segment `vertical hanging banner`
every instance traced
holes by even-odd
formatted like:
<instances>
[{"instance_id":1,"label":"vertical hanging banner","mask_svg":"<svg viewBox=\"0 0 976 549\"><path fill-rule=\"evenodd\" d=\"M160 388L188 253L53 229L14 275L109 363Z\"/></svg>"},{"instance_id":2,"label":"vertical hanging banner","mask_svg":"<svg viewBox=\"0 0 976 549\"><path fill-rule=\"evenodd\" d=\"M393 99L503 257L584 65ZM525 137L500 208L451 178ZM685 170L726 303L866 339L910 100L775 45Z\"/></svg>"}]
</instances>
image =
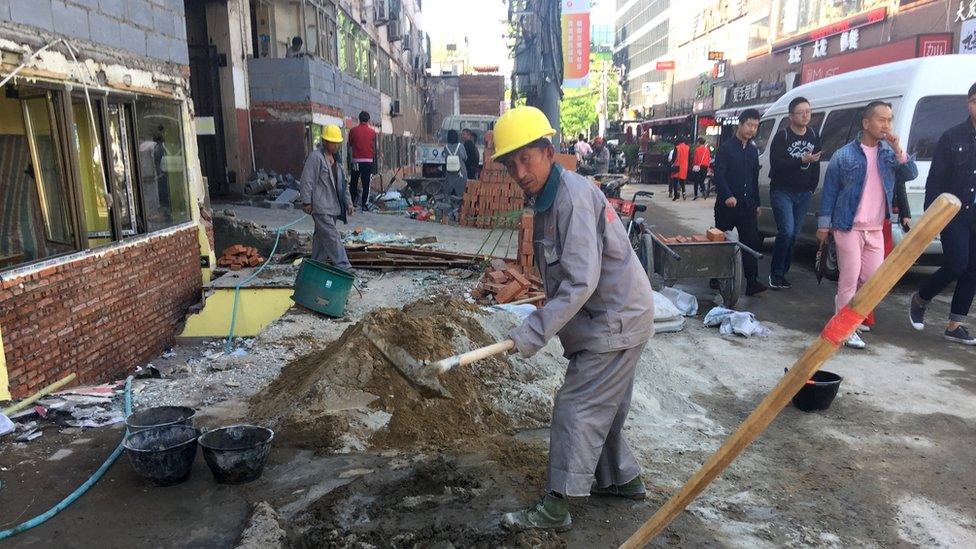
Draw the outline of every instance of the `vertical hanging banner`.
<instances>
[{"instance_id":1,"label":"vertical hanging banner","mask_svg":"<svg viewBox=\"0 0 976 549\"><path fill-rule=\"evenodd\" d=\"M590 20L591 0L561 0L561 8L562 42L564 73L563 88L580 88L589 86Z\"/></svg>"}]
</instances>

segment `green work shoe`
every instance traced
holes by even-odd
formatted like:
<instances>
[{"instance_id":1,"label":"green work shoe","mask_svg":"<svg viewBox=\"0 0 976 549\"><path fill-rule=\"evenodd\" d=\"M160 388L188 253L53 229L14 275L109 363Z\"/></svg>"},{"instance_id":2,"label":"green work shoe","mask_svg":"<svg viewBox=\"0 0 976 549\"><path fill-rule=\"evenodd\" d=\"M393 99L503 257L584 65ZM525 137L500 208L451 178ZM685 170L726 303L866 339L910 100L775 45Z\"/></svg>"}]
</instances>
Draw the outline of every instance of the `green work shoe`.
<instances>
[{"instance_id":1,"label":"green work shoe","mask_svg":"<svg viewBox=\"0 0 976 549\"><path fill-rule=\"evenodd\" d=\"M645 486L640 476L638 476L625 484L621 485L614 485L604 488L599 487L596 483L593 484L590 494L593 496L621 497L633 500L642 500L646 499L646 491Z\"/></svg>"},{"instance_id":2,"label":"green work shoe","mask_svg":"<svg viewBox=\"0 0 976 549\"><path fill-rule=\"evenodd\" d=\"M536 529L554 530L558 532L564 532L570 530L572 523L566 499L547 494L532 506L524 510L504 514L501 521L503 527L514 532Z\"/></svg>"}]
</instances>

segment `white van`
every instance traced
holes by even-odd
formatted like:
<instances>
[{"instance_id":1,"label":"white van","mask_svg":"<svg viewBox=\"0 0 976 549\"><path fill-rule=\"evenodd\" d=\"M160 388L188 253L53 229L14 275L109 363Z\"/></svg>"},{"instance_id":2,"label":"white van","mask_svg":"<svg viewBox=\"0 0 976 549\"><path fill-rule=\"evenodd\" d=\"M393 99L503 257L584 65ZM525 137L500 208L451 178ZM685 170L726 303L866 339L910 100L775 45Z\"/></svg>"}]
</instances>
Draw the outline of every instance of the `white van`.
<instances>
[{"instance_id":1,"label":"white van","mask_svg":"<svg viewBox=\"0 0 976 549\"><path fill-rule=\"evenodd\" d=\"M821 160L821 184L815 192L803 228L798 237L801 242L815 243L822 179L832 154L857 136L861 128L861 111L870 101L881 100L892 103L894 114L894 131L909 154L915 154L919 173L916 179L905 184L913 216L917 220L923 212L925 184L935 146L944 131L967 119L966 94L976 78L976 55L945 55L906 60L851 72L820 80L794 88L770 106L762 118L756 140L760 150L760 194L763 204L759 217L759 231L764 236L775 236L777 231L769 199L769 153L766 146L771 135L786 128L789 102L799 95L810 101L813 113L810 126L816 130L821 138L823 153ZM926 255L941 255L941 243L937 240L926 249ZM899 242L902 236L900 224L893 224L894 243ZM926 263L937 258L927 257Z\"/></svg>"}]
</instances>

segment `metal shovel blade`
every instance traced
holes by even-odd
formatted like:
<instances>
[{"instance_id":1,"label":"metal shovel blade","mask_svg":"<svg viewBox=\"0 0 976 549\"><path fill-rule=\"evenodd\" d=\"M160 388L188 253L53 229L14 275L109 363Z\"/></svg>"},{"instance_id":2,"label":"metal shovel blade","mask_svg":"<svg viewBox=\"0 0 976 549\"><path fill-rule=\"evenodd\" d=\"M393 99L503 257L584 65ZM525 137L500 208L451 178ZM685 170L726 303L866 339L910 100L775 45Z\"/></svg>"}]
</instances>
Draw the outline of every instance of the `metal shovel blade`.
<instances>
[{"instance_id":1,"label":"metal shovel blade","mask_svg":"<svg viewBox=\"0 0 976 549\"><path fill-rule=\"evenodd\" d=\"M426 397L438 397L451 398L452 396L449 390L441 384L434 372L425 361L418 360L401 347L391 344L373 330L370 324L364 324L363 329L363 334L398 371L409 383Z\"/></svg>"}]
</instances>

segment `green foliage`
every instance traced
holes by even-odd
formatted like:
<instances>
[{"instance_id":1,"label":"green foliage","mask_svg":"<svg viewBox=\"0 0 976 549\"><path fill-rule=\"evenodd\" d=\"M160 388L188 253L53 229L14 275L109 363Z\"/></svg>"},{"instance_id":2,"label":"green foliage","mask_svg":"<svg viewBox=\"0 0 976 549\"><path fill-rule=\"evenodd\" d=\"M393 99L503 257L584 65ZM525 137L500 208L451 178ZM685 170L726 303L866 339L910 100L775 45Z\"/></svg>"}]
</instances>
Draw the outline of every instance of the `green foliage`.
<instances>
[{"instance_id":1,"label":"green foliage","mask_svg":"<svg viewBox=\"0 0 976 549\"><path fill-rule=\"evenodd\" d=\"M640 147L636 144L629 144L622 147L626 162L627 167L636 167L638 162L638 158Z\"/></svg>"},{"instance_id":2,"label":"green foliage","mask_svg":"<svg viewBox=\"0 0 976 549\"><path fill-rule=\"evenodd\" d=\"M617 96L617 78L609 55L594 54L591 59L589 88L566 89L560 105L560 121L562 134L567 141L581 133L588 134L598 121L597 104L600 98L603 71L608 71L607 78L607 97L609 101L615 101Z\"/></svg>"}]
</instances>

